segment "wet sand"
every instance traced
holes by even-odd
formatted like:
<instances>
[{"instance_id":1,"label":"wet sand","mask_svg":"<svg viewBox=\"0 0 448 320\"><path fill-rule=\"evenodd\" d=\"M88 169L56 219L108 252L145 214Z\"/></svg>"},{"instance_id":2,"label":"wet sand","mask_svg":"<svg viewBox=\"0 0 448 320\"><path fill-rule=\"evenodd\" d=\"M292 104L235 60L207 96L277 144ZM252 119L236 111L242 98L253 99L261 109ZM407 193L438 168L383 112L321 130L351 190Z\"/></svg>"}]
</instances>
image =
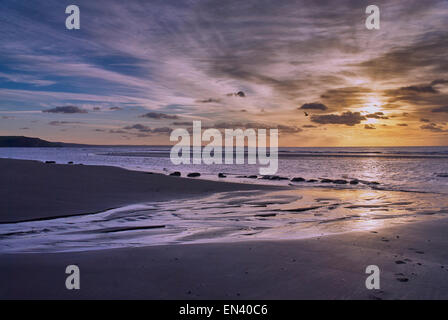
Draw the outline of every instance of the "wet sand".
<instances>
[{"instance_id":1,"label":"wet sand","mask_svg":"<svg viewBox=\"0 0 448 320\"><path fill-rule=\"evenodd\" d=\"M254 186L248 184L228 183L221 183L203 180L185 179L158 174L149 174L145 172L131 171L115 167L53 164L48 164L37 161L4 159L0 159L0 223L23 221L92 213L129 204L147 201L160 201L189 198L219 192L240 190L267 189L276 189L276 187Z\"/></svg>"},{"instance_id":2,"label":"wet sand","mask_svg":"<svg viewBox=\"0 0 448 320\"><path fill-rule=\"evenodd\" d=\"M170 245L58 253L0 253L0 299L218 299L448 299L448 218L440 218L429 221L401 224L390 221L375 229L296 240L259 240L240 242ZM64 214L86 213L117 205L140 201L168 200L180 196L186 198L213 192L251 189L255 186L211 182L154 175L107 167L52 165L32 161L0 160L0 190L1 194L0 209L2 221L13 221L61 215L61 209L66 208ZM65 289L65 267L72 264L79 265L81 272L81 290L71 291ZM381 271L381 290L367 290L365 268L369 265L377 265Z\"/></svg>"},{"instance_id":3,"label":"wet sand","mask_svg":"<svg viewBox=\"0 0 448 320\"><path fill-rule=\"evenodd\" d=\"M382 229L374 233L370 231L354 232L345 234L291 241L247 242L239 243L162 246L94 251L76 253L0 255L0 299L24 298L31 299L183 299L448 299L448 239L447 234L448 218L435 221L413 223ZM81 289L76 291L65 290L65 267L71 264L79 265L81 272ZM374 264L381 269L381 290L367 290L365 286L365 267Z\"/></svg>"}]
</instances>

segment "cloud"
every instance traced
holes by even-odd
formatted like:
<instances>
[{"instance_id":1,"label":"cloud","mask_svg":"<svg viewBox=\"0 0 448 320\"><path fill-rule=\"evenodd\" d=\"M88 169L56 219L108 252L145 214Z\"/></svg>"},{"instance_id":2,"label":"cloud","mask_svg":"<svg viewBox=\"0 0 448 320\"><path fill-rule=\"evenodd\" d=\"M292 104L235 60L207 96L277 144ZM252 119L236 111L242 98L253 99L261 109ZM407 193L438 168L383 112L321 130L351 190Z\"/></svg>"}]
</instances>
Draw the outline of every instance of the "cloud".
<instances>
[{"instance_id":1,"label":"cloud","mask_svg":"<svg viewBox=\"0 0 448 320\"><path fill-rule=\"evenodd\" d=\"M164 119L168 119L172 120L179 119L179 117L175 115L170 115L162 113L152 112L150 112L140 116L142 118L158 119L159 120Z\"/></svg>"},{"instance_id":2,"label":"cloud","mask_svg":"<svg viewBox=\"0 0 448 320\"><path fill-rule=\"evenodd\" d=\"M172 125L179 126L192 126L193 124L194 123L190 122L184 121L186 122L173 122Z\"/></svg>"},{"instance_id":3,"label":"cloud","mask_svg":"<svg viewBox=\"0 0 448 320\"><path fill-rule=\"evenodd\" d=\"M122 110L122 108L118 107L110 107L109 110L114 111Z\"/></svg>"},{"instance_id":4,"label":"cloud","mask_svg":"<svg viewBox=\"0 0 448 320\"><path fill-rule=\"evenodd\" d=\"M376 129L374 125L367 124L363 127L368 130L372 130Z\"/></svg>"},{"instance_id":5,"label":"cloud","mask_svg":"<svg viewBox=\"0 0 448 320\"><path fill-rule=\"evenodd\" d=\"M60 106L62 107L57 107L50 109L44 110L41 112L48 113L56 113L73 114L80 113L78 114L83 114L87 113L87 110L82 109L76 106Z\"/></svg>"},{"instance_id":6,"label":"cloud","mask_svg":"<svg viewBox=\"0 0 448 320\"><path fill-rule=\"evenodd\" d=\"M286 125L270 123L250 122L218 122L214 124L213 128L220 129L274 129L278 129L280 133L298 133L302 131L302 129L298 127Z\"/></svg>"},{"instance_id":7,"label":"cloud","mask_svg":"<svg viewBox=\"0 0 448 320\"><path fill-rule=\"evenodd\" d=\"M434 86L442 84L448 84L448 79L437 79L431 82L431 86Z\"/></svg>"},{"instance_id":8,"label":"cloud","mask_svg":"<svg viewBox=\"0 0 448 320\"><path fill-rule=\"evenodd\" d=\"M306 103L302 105L299 109L306 110L319 110L324 111L328 109L329 108L325 105L321 103L313 102L315 103Z\"/></svg>"},{"instance_id":9,"label":"cloud","mask_svg":"<svg viewBox=\"0 0 448 320\"><path fill-rule=\"evenodd\" d=\"M421 118L420 121L423 122L429 123L430 121L430 120L425 118Z\"/></svg>"},{"instance_id":10,"label":"cloud","mask_svg":"<svg viewBox=\"0 0 448 320\"><path fill-rule=\"evenodd\" d=\"M135 124L133 125L124 127L123 129L125 130L129 130L132 132L126 131L127 134L131 134L135 135L135 133L131 131L135 130L138 131L139 135L137 136L142 137L143 137L142 133L147 134L144 136L148 136L151 134L162 134L169 133L173 130L172 129L168 127L153 128L140 124Z\"/></svg>"},{"instance_id":11,"label":"cloud","mask_svg":"<svg viewBox=\"0 0 448 320\"><path fill-rule=\"evenodd\" d=\"M220 103L221 101L222 100L218 99L208 98L210 99L199 100L195 101L199 103L205 103L203 104L210 103Z\"/></svg>"},{"instance_id":12,"label":"cloud","mask_svg":"<svg viewBox=\"0 0 448 320\"><path fill-rule=\"evenodd\" d=\"M414 86L402 87L398 89L398 90L405 93L407 92L424 93L433 93L431 94L439 93L439 91L432 86L430 85L416 85L418 86Z\"/></svg>"},{"instance_id":13,"label":"cloud","mask_svg":"<svg viewBox=\"0 0 448 320\"><path fill-rule=\"evenodd\" d=\"M0 72L0 78L3 78L10 82L19 83L30 84L36 86L49 86L55 84L55 82L53 81L39 79L35 77L29 75L19 74L9 74L2 72Z\"/></svg>"},{"instance_id":14,"label":"cloud","mask_svg":"<svg viewBox=\"0 0 448 320\"><path fill-rule=\"evenodd\" d=\"M378 112L374 113L365 115L366 118L381 119L389 119L386 115L385 117L383 112Z\"/></svg>"},{"instance_id":15,"label":"cloud","mask_svg":"<svg viewBox=\"0 0 448 320\"><path fill-rule=\"evenodd\" d=\"M124 127L123 129L128 130L137 130L141 132L152 132L152 129L150 127L140 124L135 124L133 125Z\"/></svg>"},{"instance_id":16,"label":"cloud","mask_svg":"<svg viewBox=\"0 0 448 320\"><path fill-rule=\"evenodd\" d=\"M66 125L75 124L79 124L82 122L78 122L62 121L52 121L48 123L49 125L56 126Z\"/></svg>"},{"instance_id":17,"label":"cloud","mask_svg":"<svg viewBox=\"0 0 448 320\"><path fill-rule=\"evenodd\" d=\"M316 123L323 124L341 124L349 126L353 126L357 124L361 123L361 121L366 120L366 117L361 115L360 112L354 112L348 111L338 115L338 114L316 115L311 116L311 121Z\"/></svg>"},{"instance_id":18,"label":"cloud","mask_svg":"<svg viewBox=\"0 0 448 320\"><path fill-rule=\"evenodd\" d=\"M431 110L433 113L446 112L448 113L448 105L446 106L445 106L437 108Z\"/></svg>"},{"instance_id":19,"label":"cloud","mask_svg":"<svg viewBox=\"0 0 448 320\"><path fill-rule=\"evenodd\" d=\"M397 125L397 126L406 127L409 125L405 123L400 123L398 124Z\"/></svg>"},{"instance_id":20,"label":"cloud","mask_svg":"<svg viewBox=\"0 0 448 320\"><path fill-rule=\"evenodd\" d=\"M325 102L326 106L335 107L342 109L346 108L360 105L364 104L367 96L372 93L371 89L358 86L352 87L344 87L340 88L330 89L324 92L320 97Z\"/></svg>"},{"instance_id":21,"label":"cloud","mask_svg":"<svg viewBox=\"0 0 448 320\"><path fill-rule=\"evenodd\" d=\"M111 129L110 131L109 129L109 133L116 134L127 134L128 132L123 130L117 129L119 130L115 129Z\"/></svg>"},{"instance_id":22,"label":"cloud","mask_svg":"<svg viewBox=\"0 0 448 320\"><path fill-rule=\"evenodd\" d=\"M437 124L432 123L430 124L421 126L420 128L423 130L426 130L434 132L448 132L448 130L444 130L442 127L435 125Z\"/></svg>"},{"instance_id":23,"label":"cloud","mask_svg":"<svg viewBox=\"0 0 448 320\"><path fill-rule=\"evenodd\" d=\"M445 51L448 47L448 39L446 30L435 30L430 28L426 30L414 41L393 47L385 53L379 56L359 64L363 71L375 80L389 79L402 79L419 70L426 73L433 72L439 73L448 71L448 58Z\"/></svg>"},{"instance_id":24,"label":"cloud","mask_svg":"<svg viewBox=\"0 0 448 320\"><path fill-rule=\"evenodd\" d=\"M183 116L212 122L216 120L250 122L260 120L259 110L266 110L263 121L285 125L285 130L296 130L292 124L302 127L311 119L290 113L304 102L319 101L325 108L311 109L323 117L314 119L319 122L353 125L362 122L362 117L380 119L386 115L345 115L340 113L359 111L375 100L385 103L380 108L412 110L410 121L430 117L430 110L445 106L447 98L444 75L448 72L446 15L446 0L381 1L383 29L377 32L374 41L359 21L365 7L355 0L340 0L337 5L330 1L259 1L219 0L193 1L183 4L181 0L124 2L99 0L83 5L83 15L96 17L82 33L69 33L63 28L54 28L54 22L61 19L59 12L63 12L64 4L56 0L47 0L44 6L29 2L23 4L13 0L4 0L3 14L11 18L0 22L4 37L0 54L1 71L11 77L18 73L32 77L17 79L23 82L9 83L0 92L2 109L14 110L25 106L38 111L44 106L78 105L90 113L85 116L107 128L145 134L137 129L122 130L123 122L131 119L144 124L165 120L170 123ZM107 111L111 105L122 108L123 112L109 112L100 121L98 112L92 112L94 105L101 106L101 111ZM342 139L341 144L345 143L338 127L328 128L328 135ZM320 144L324 137L311 135L319 130L309 130L311 139L308 143ZM50 84L40 81L50 81L58 84L36 91L36 85ZM151 122L136 117L150 111L156 111L146 118L155 120ZM384 90L395 87L399 94L386 96ZM70 43L74 45L53 47L53 43ZM415 142L410 134L403 143ZM182 106L182 110L165 107L170 105ZM408 102L395 104L386 98ZM249 110L247 114L235 113L242 109ZM225 107L217 106L218 102L226 103ZM169 117L153 115L159 112Z\"/></svg>"}]
</instances>

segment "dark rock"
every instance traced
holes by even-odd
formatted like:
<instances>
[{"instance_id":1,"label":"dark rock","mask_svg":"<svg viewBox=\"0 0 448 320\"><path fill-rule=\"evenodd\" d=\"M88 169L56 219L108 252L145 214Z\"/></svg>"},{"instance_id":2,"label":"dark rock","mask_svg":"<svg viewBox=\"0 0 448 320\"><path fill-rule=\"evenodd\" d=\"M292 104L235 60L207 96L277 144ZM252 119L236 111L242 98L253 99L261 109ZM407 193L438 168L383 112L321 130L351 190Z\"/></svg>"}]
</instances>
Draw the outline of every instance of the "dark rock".
<instances>
[{"instance_id":1,"label":"dark rock","mask_svg":"<svg viewBox=\"0 0 448 320\"><path fill-rule=\"evenodd\" d=\"M306 181L304 178L300 177L294 177L296 178L292 178L291 181L292 182L302 182Z\"/></svg>"},{"instance_id":2,"label":"dark rock","mask_svg":"<svg viewBox=\"0 0 448 320\"><path fill-rule=\"evenodd\" d=\"M290 180L288 178L279 176L273 176L271 180Z\"/></svg>"},{"instance_id":3,"label":"dark rock","mask_svg":"<svg viewBox=\"0 0 448 320\"><path fill-rule=\"evenodd\" d=\"M68 164L71 164L69 165L73 164L73 161L69 161Z\"/></svg>"},{"instance_id":4,"label":"dark rock","mask_svg":"<svg viewBox=\"0 0 448 320\"><path fill-rule=\"evenodd\" d=\"M259 177L256 175L249 175L251 176L247 176L247 178L252 179L256 179Z\"/></svg>"},{"instance_id":5,"label":"dark rock","mask_svg":"<svg viewBox=\"0 0 448 320\"><path fill-rule=\"evenodd\" d=\"M186 176L188 177L200 177L200 173L191 173Z\"/></svg>"},{"instance_id":6,"label":"dark rock","mask_svg":"<svg viewBox=\"0 0 448 320\"><path fill-rule=\"evenodd\" d=\"M181 176L181 172L176 171L176 172L171 173L170 176L180 177Z\"/></svg>"},{"instance_id":7,"label":"dark rock","mask_svg":"<svg viewBox=\"0 0 448 320\"><path fill-rule=\"evenodd\" d=\"M330 179L323 179L322 178L321 183L331 183L334 181Z\"/></svg>"},{"instance_id":8,"label":"dark rock","mask_svg":"<svg viewBox=\"0 0 448 320\"><path fill-rule=\"evenodd\" d=\"M315 179L311 179L306 181L309 183L315 183L319 181Z\"/></svg>"},{"instance_id":9,"label":"dark rock","mask_svg":"<svg viewBox=\"0 0 448 320\"><path fill-rule=\"evenodd\" d=\"M359 184L359 181L357 180L351 180L350 183L351 185L355 185Z\"/></svg>"},{"instance_id":10,"label":"dark rock","mask_svg":"<svg viewBox=\"0 0 448 320\"><path fill-rule=\"evenodd\" d=\"M403 282L407 282L410 280L406 278L397 278L397 281Z\"/></svg>"},{"instance_id":11,"label":"dark rock","mask_svg":"<svg viewBox=\"0 0 448 320\"><path fill-rule=\"evenodd\" d=\"M395 261L396 264L406 264L406 262L399 260Z\"/></svg>"},{"instance_id":12,"label":"dark rock","mask_svg":"<svg viewBox=\"0 0 448 320\"><path fill-rule=\"evenodd\" d=\"M268 175L266 176L264 176L260 179L268 180L272 180L276 181L283 180L289 180L289 179L285 177L275 176L277 175L272 176Z\"/></svg>"},{"instance_id":13,"label":"dark rock","mask_svg":"<svg viewBox=\"0 0 448 320\"><path fill-rule=\"evenodd\" d=\"M448 177L448 174L438 174L437 177L441 177L446 178Z\"/></svg>"},{"instance_id":14,"label":"dark rock","mask_svg":"<svg viewBox=\"0 0 448 320\"><path fill-rule=\"evenodd\" d=\"M218 175L219 178L225 178L228 176L224 175L226 174L220 173Z\"/></svg>"},{"instance_id":15,"label":"dark rock","mask_svg":"<svg viewBox=\"0 0 448 320\"><path fill-rule=\"evenodd\" d=\"M334 180L333 183L336 184L347 184L348 182L348 181L341 179L336 179L338 180Z\"/></svg>"},{"instance_id":16,"label":"dark rock","mask_svg":"<svg viewBox=\"0 0 448 320\"><path fill-rule=\"evenodd\" d=\"M45 161L46 164L54 164L57 162L53 161Z\"/></svg>"}]
</instances>

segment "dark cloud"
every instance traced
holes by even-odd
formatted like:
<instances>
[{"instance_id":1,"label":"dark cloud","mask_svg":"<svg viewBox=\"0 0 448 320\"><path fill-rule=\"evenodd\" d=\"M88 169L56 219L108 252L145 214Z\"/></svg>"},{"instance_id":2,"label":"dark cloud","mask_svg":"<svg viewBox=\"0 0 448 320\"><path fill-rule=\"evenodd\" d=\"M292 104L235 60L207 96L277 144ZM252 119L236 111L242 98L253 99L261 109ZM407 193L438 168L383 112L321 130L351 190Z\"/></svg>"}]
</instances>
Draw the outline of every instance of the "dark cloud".
<instances>
[{"instance_id":1,"label":"dark cloud","mask_svg":"<svg viewBox=\"0 0 448 320\"><path fill-rule=\"evenodd\" d=\"M380 56L364 62L358 65L372 78L380 80L398 78L404 78L419 69L425 69L426 72L433 71L439 73L448 71L448 56L446 53L448 46L448 34L445 30L435 31L430 29L423 34L415 41L408 45L402 46L398 46L394 49Z\"/></svg>"},{"instance_id":2,"label":"dark cloud","mask_svg":"<svg viewBox=\"0 0 448 320\"><path fill-rule=\"evenodd\" d=\"M150 112L140 116L142 118L159 119L157 120L167 119L172 120L179 119L179 117L175 115L170 115L162 113L152 112Z\"/></svg>"},{"instance_id":3,"label":"dark cloud","mask_svg":"<svg viewBox=\"0 0 448 320\"><path fill-rule=\"evenodd\" d=\"M79 124L82 122L78 122L62 121L52 121L47 124L54 126L58 126L74 124Z\"/></svg>"},{"instance_id":4,"label":"dark cloud","mask_svg":"<svg viewBox=\"0 0 448 320\"><path fill-rule=\"evenodd\" d=\"M437 79L431 82L431 86L434 86L442 84L448 84L448 80L446 79Z\"/></svg>"},{"instance_id":5,"label":"dark cloud","mask_svg":"<svg viewBox=\"0 0 448 320\"><path fill-rule=\"evenodd\" d=\"M403 102L410 103L424 107L431 106L442 106L447 103L448 95L438 90L435 86L439 84L443 84L447 81L443 79L433 80L430 85L418 85L403 87L397 89L393 89L384 91L385 96L389 97L388 103Z\"/></svg>"},{"instance_id":6,"label":"dark cloud","mask_svg":"<svg viewBox=\"0 0 448 320\"><path fill-rule=\"evenodd\" d=\"M108 133L117 134L126 134L129 132L122 130L112 129L108 131L110 132Z\"/></svg>"},{"instance_id":7,"label":"dark cloud","mask_svg":"<svg viewBox=\"0 0 448 320\"><path fill-rule=\"evenodd\" d=\"M227 94L227 96L232 96L244 98L246 97L246 94L242 91L238 91L240 92L232 93Z\"/></svg>"},{"instance_id":8,"label":"dark cloud","mask_svg":"<svg viewBox=\"0 0 448 320\"><path fill-rule=\"evenodd\" d=\"M437 124L432 123L430 124L421 126L420 128L423 130L426 130L434 132L448 132L448 130L444 130L442 127L435 125Z\"/></svg>"},{"instance_id":9,"label":"dark cloud","mask_svg":"<svg viewBox=\"0 0 448 320\"><path fill-rule=\"evenodd\" d=\"M423 122L428 123L431 121L429 119L421 118L420 121Z\"/></svg>"},{"instance_id":10,"label":"dark cloud","mask_svg":"<svg viewBox=\"0 0 448 320\"><path fill-rule=\"evenodd\" d=\"M363 127L368 130L372 130L376 129L374 125L367 124Z\"/></svg>"},{"instance_id":11,"label":"dark cloud","mask_svg":"<svg viewBox=\"0 0 448 320\"><path fill-rule=\"evenodd\" d=\"M304 125L301 127L306 128L317 128L317 126L311 125Z\"/></svg>"},{"instance_id":12,"label":"dark cloud","mask_svg":"<svg viewBox=\"0 0 448 320\"><path fill-rule=\"evenodd\" d=\"M365 115L366 118L381 119L389 119L386 115L385 117L383 112L375 112L377 113L369 114Z\"/></svg>"},{"instance_id":13,"label":"dark cloud","mask_svg":"<svg viewBox=\"0 0 448 320\"><path fill-rule=\"evenodd\" d=\"M151 133L169 133L174 130L170 129L172 128L166 127L159 127L161 128L156 128L152 129Z\"/></svg>"},{"instance_id":14,"label":"dark cloud","mask_svg":"<svg viewBox=\"0 0 448 320\"><path fill-rule=\"evenodd\" d=\"M218 99L208 98L210 99L199 100L195 101L199 103L205 103L203 104L210 103L220 103L221 101L222 100Z\"/></svg>"},{"instance_id":15,"label":"dark cloud","mask_svg":"<svg viewBox=\"0 0 448 320\"><path fill-rule=\"evenodd\" d=\"M44 110L41 112L50 113L55 113L74 114L83 114L87 113L87 110L82 109L76 106L59 106L61 107L57 107L50 109Z\"/></svg>"},{"instance_id":16,"label":"dark cloud","mask_svg":"<svg viewBox=\"0 0 448 320\"><path fill-rule=\"evenodd\" d=\"M448 105L446 106L445 106L437 108L431 110L433 113L446 112L448 113Z\"/></svg>"},{"instance_id":17,"label":"dark cloud","mask_svg":"<svg viewBox=\"0 0 448 320\"><path fill-rule=\"evenodd\" d=\"M173 122L172 125L179 126L192 126L193 124L194 123L190 122L184 121L186 122Z\"/></svg>"},{"instance_id":18,"label":"dark cloud","mask_svg":"<svg viewBox=\"0 0 448 320\"><path fill-rule=\"evenodd\" d=\"M354 87L344 87L340 88L330 89L324 92L320 97L325 103L329 108L341 110L347 108L357 106L365 103L366 97L368 94L372 93L372 89L361 87L356 86Z\"/></svg>"},{"instance_id":19,"label":"dark cloud","mask_svg":"<svg viewBox=\"0 0 448 320\"><path fill-rule=\"evenodd\" d=\"M400 123L398 124L397 125L397 126L406 127L409 125L405 123Z\"/></svg>"},{"instance_id":20,"label":"dark cloud","mask_svg":"<svg viewBox=\"0 0 448 320\"><path fill-rule=\"evenodd\" d=\"M135 132L131 132L136 130L139 134L138 135L139 137L143 137L142 133L143 135L144 133L146 137L147 136L151 134L164 133L168 133L172 131L172 129L168 127L152 128L149 127L141 124L135 124L133 125L124 127L123 129L126 130L130 130L125 133L136 135Z\"/></svg>"},{"instance_id":21,"label":"dark cloud","mask_svg":"<svg viewBox=\"0 0 448 320\"><path fill-rule=\"evenodd\" d=\"M299 109L306 110L319 110L324 111L328 109L329 108L325 105L321 103L313 102L315 103L306 103L302 105Z\"/></svg>"},{"instance_id":22,"label":"dark cloud","mask_svg":"<svg viewBox=\"0 0 448 320\"><path fill-rule=\"evenodd\" d=\"M135 124L131 126L127 126L122 129L129 130L137 130L141 132L152 132L152 129L150 127L140 124Z\"/></svg>"},{"instance_id":23,"label":"dark cloud","mask_svg":"<svg viewBox=\"0 0 448 320\"><path fill-rule=\"evenodd\" d=\"M323 124L341 124L349 126L353 126L360 123L362 123L360 122L367 119L366 117L361 115L360 112L354 112L348 111L338 115L339 114L316 115L311 116L311 121L316 123Z\"/></svg>"},{"instance_id":24,"label":"dark cloud","mask_svg":"<svg viewBox=\"0 0 448 320\"><path fill-rule=\"evenodd\" d=\"M302 131L302 129L295 126L291 126L278 124L267 123L251 122L219 122L214 124L213 128L220 129L273 129L277 129L281 132L286 133L297 133Z\"/></svg>"},{"instance_id":25,"label":"dark cloud","mask_svg":"<svg viewBox=\"0 0 448 320\"><path fill-rule=\"evenodd\" d=\"M402 87L398 89L399 91L404 92L426 93L431 93L435 94L440 92L432 86L430 85L416 85L418 86L414 86Z\"/></svg>"},{"instance_id":26,"label":"dark cloud","mask_svg":"<svg viewBox=\"0 0 448 320\"><path fill-rule=\"evenodd\" d=\"M109 110L114 111L122 110L122 108L118 107L110 107Z\"/></svg>"}]
</instances>

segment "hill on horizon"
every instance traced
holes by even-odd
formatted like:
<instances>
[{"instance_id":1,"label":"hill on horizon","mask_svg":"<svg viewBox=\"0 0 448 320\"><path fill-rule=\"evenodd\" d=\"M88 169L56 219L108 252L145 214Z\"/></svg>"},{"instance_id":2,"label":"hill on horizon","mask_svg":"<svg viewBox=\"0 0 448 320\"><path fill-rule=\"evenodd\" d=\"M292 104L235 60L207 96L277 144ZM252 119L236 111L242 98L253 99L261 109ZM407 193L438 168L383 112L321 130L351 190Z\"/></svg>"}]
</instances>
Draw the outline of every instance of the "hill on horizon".
<instances>
[{"instance_id":1,"label":"hill on horizon","mask_svg":"<svg viewBox=\"0 0 448 320\"><path fill-rule=\"evenodd\" d=\"M59 142L51 142L38 138L22 136L0 136L0 147L42 147L40 148L47 147L70 147L87 146L80 144L65 143Z\"/></svg>"}]
</instances>

